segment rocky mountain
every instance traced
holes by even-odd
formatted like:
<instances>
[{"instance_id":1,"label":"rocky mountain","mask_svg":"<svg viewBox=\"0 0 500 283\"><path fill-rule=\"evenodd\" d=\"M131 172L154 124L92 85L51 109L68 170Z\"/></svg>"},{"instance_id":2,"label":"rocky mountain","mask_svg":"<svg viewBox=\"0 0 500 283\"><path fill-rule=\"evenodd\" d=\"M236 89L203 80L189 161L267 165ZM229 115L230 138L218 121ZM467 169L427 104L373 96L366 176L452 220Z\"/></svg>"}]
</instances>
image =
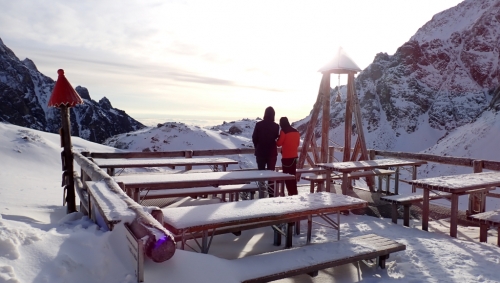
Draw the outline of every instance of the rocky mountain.
<instances>
[{"instance_id":1,"label":"rocky mountain","mask_svg":"<svg viewBox=\"0 0 500 283\"><path fill-rule=\"evenodd\" d=\"M378 53L372 63L355 78L355 88L359 98L367 144L369 148L416 151L423 150L435 144L442 138L459 127L465 127L487 112L497 111L500 100L500 0L466 0L456 6L437 14L418 31L392 55ZM342 103L335 103L336 88L331 91L332 98L330 119L331 125L330 138L343 146L345 106L345 86L341 86L340 90L344 97ZM309 117L295 123L301 131L305 131ZM426 136L426 141L410 146L417 136ZM320 134L321 128L317 127L316 133Z\"/></svg>"},{"instance_id":2,"label":"rocky mountain","mask_svg":"<svg viewBox=\"0 0 500 283\"><path fill-rule=\"evenodd\" d=\"M6 122L24 127L31 128L48 132L57 133L61 125L61 121L59 109L46 106L55 83L52 79L44 75L38 71L34 62L29 59L19 60L13 52L0 40L0 102L0 121ZM101 143L107 138L117 134L133 131L145 127L140 123L129 116L122 110L113 108L109 100L105 97L97 102L91 99L89 92L85 87L79 86L75 88L85 103L70 109L70 115L72 136L77 136L93 142Z\"/></svg>"}]
</instances>

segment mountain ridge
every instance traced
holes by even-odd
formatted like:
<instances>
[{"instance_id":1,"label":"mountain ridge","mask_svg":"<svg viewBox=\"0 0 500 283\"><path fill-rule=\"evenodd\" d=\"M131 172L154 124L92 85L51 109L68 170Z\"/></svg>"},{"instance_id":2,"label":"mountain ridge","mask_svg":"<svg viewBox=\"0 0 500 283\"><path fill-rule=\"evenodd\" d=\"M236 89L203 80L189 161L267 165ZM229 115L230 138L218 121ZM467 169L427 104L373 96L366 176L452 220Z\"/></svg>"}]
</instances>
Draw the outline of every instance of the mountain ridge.
<instances>
[{"instance_id":1,"label":"mountain ridge","mask_svg":"<svg viewBox=\"0 0 500 283\"><path fill-rule=\"evenodd\" d=\"M0 38L0 100L4 103L0 104L0 121L7 122L12 124L53 133L57 133L61 123L60 113L57 108L48 107L48 101L55 83L52 79L39 72L34 62L29 57L21 61L12 50L7 47ZM101 143L107 138L114 135L139 129L145 126L131 117L122 110L113 108L110 101L104 96L98 103L91 99L88 89L78 85L75 89L82 98L85 104L70 108L71 134L95 142Z\"/></svg>"}]
</instances>

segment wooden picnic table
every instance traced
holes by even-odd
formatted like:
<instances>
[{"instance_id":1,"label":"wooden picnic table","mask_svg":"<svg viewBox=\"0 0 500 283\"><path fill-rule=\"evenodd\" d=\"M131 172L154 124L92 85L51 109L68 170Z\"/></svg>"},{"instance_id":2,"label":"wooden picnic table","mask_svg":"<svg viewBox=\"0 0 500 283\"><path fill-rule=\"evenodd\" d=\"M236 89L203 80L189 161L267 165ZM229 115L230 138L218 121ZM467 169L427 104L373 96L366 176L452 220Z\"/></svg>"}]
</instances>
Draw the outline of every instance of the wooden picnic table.
<instances>
[{"instance_id":1,"label":"wooden picnic table","mask_svg":"<svg viewBox=\"0 0 500 283\"><path fill-rule=\"evenodd\" d=\"M431 178L419 179L408 182L423 190L422 226L422 230L428 231L429 211L430 191L436 191L450 193L451 203L450 232L450 237L456 237L457 233L458 215L458 198L460 195L464 195L492 190L497 186L500 186L500 172L485 172L481 173L475 173L435 177Z\"/></svg>"},{"instance_id":2,"label":"wooden picnic table","mask_svg":"<svg viewBox=\"0 0 500 283\"><path fill-rule=\"evenodd\" d=\"M238 202L221 203L197 206L168 208L162 209L164 216L164 226L175 235L180 235L184 249L185 239L191 238L190 234L201 233L202 243L201 248L202 252L208 252L209 244L208 239L210 230L213 238L215 231L228 227L236 227L226 232L264 227L282 223L291 223L298 219L308 218L307 243L311 242L312 216L319 215L334 228L338 230L338 236L340 240L340 221L339 212L351 209L357 209L367 207L367 202L360 199L333 193L321 192L312 194L303 194L285 197L257 199ZM290 224L286 230L287 248L291 247L291 243L293 231ZM337 221L331 220L326 214L337 213Z\"/></svg>"},{"instance_id":3,"label":"wooden picnic table","mask_svg":"<svg viewBox=\"0 0 500 283\"><path fill-rule=\"evenodd\" d=\"M413 166L413 171L412 178L416 180L416 167L428 163L425 161L415 161L396 159L374 159L376 160L353 161L344 162L322 163L317 163L316 166L319 167L324 168L330 171L328 175L327 173L326 188L327 192L330 191L331 179L331 173L334 171L342 173L342 192L344 195L347 194L349 183L348 177L350 173L355 171L377 169L382 169L390 167L396 167L395 182L395 193L398 194L399 176L399 167L408 166Z\"/></svg>"},{"instance_id":4,"label":"wooden picnic table","mask_svg":"<svg viewBox=\"0 0 500 283\"><path fill-rule=\"evenodd\" d=\"M218 166L222 166L222 171L226 171L229 164L238 164L238 161L229 158L221 157L210 157L206 158L124 158L92 159L100 168L107 168L109 176L114 176L114 168L126 168L149 167L169 167L173 169L177 166L185 166L186 170L192 166L201 166L206 165L213 166L212 171L219 171Z\"/></svg>"},{"instance_id":5,"label":"wooden picnic table","mask_svg":"<svg viewBox=\"0 0 500 283\"><path fill-rule=\"evenodd\" d=\"M132 189L131 195L134 200L139 201L139 193L141 189L155 190L162 189L175 189L199 187L228 185L241 184L252 182L257 182L272 181L277 183L275 189L281 195L284 191L284 181L289 180L295 180L296 176L292 175L268 170L260 170L258 171L240 171L220 172L198 173L191 174L187 173L177 174L137 174L121 176L114 176L115 181L126 191Z\"/></svg>"}]
</instances>

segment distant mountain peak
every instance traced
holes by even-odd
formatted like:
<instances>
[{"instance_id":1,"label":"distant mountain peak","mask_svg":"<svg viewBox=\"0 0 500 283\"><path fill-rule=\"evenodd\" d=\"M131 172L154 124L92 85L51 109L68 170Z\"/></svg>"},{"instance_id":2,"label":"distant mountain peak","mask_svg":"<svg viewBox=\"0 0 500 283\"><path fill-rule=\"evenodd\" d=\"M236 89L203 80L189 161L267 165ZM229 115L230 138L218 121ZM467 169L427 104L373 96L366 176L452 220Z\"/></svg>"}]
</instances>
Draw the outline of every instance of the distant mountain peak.
<instances>
[{"instance_id":1,"label":"distant mountain peak","mask_svg":"<svg viewBox=\"0 0 500 283\"><path fill-rule=\"evenodd\" d=\"M38 72L38 70L36 66L32 60L28 58L25 58L22 62L23 64L31 70Z\"/></svg>"},{"instance_id":2,"label":"distant mountain peak","mask_svg":"<svg viewBox=\"0 0 500 283\"><path fill-rule=\"evenodd\" d=\"M46 106L50 97L55 84L52 79L40 73L33 61L27 58L21 61L14 54L0 39L0 101L0 120L19 126L55 133L59 130L61 123L58 109ZM70 112L71 130L73 136L78 136L87 140L100 143L110 136L140 129L145 126L135 120L119 109L112 108L111 102L105 97L99 103L91 99L88 89L84 87L79 86L75 89L84 100L84 104L71 108Z\"/></svg>"}]
</instances>

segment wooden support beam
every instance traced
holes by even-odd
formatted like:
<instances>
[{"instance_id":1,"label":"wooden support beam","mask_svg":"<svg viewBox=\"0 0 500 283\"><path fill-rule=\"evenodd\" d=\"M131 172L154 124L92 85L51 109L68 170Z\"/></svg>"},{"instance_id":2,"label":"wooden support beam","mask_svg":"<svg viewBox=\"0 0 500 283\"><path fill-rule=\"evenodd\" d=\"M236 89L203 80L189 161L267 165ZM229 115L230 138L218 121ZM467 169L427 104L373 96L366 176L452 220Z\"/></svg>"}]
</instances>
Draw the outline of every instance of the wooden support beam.
<instances>
[{"instance_id":1,"label":"wooden support beam","mask_svg":"<svg viewBox=\"0 0 500 283\"><path fill-rule=\"evenodd\" d=\"M312 115L311 113L311 118L307 127L306 132L304 138L304 143L300 152L298 161L297 168L303 168L304 163L306 159L307 151L310 142L313 136L314 132L314 128L316 125L318 119L319 113L322 103L322 94L321 90L325 76L323 76L320 86L316 102L313 108Z\"/></svg>"},{"instance_id":2,"label":"wooden support beam","mask_svg":"<svg viewBox=\"0 0 500 283\"><path fill-rule=\"evenodd\" d=\"M368 153L365 140L363 128L362 118L359 101L356 92L354 84L354 73L349 73L348 78L348 85L351 90L353 107L355 120L357 133L358 135L358 139L360 143L361 155L361 159L359 160L368 160Z\"/></svg>"},{"instance_id":3,"label":"wooden support beam","mask_svg":"<svg viewBox=\"0 0 500 283\"><path fill-rule=\"evenodd\" d=\"M320 161L326 163L328 160L329 133L330 121L330 73L323 73L322 87L321 90L323 97L322 105L323 109L322 114L322 125L321 146L321 150Z\"/></svg>"},{"instance_id":4,"label":"wooden support beam","mask_svg":"<svg viewBox=\"0 0 500 283\"><path fill-rule=\"evenodd\" d=\"M310 141L311 151L313 155L314 161L317 163L322 162L318 153L318 151L316 143L313 136L313 139Z\"/></svg>"},{"instance_id":5,"label":"wooden support beam","mask_svg":"<svg viewBox=\"0 0 500 283\"><path fill-rule=\"evenodd\" d=\"M353 102L352 104L353 96L352 89L348 86L347 90L346 105L345 121L344 142L344 148L346 149L350 149L351 147L352 125L352 112ZM351 160L350 155L350 150L344 150L343 161L349 161Z\"/></svg>"}]
</instances>

